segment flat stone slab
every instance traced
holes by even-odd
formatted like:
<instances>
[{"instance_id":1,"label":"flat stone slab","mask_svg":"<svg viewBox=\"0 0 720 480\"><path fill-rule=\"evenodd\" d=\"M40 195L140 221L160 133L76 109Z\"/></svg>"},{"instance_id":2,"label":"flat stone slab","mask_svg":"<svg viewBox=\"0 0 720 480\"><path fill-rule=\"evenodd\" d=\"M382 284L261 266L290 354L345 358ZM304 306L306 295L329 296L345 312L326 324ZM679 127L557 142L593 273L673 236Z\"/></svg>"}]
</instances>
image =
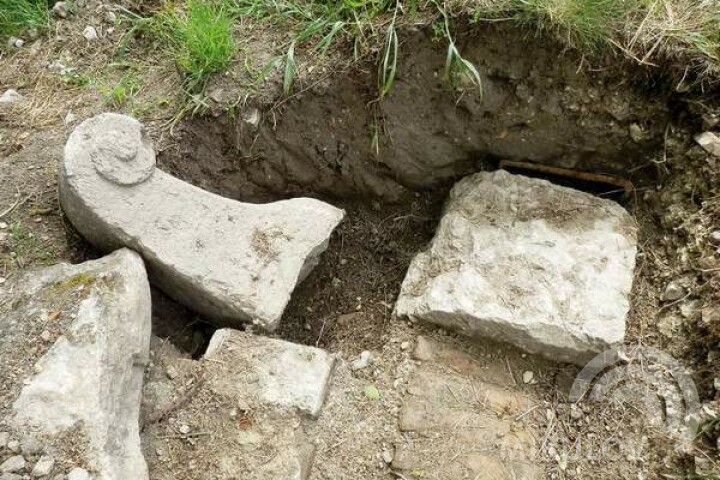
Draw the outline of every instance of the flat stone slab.
<instances>
[{"instance_id":1,"label":"flat stone slab","mask_svg":"<svg viewBox=\"0 0 720 480\"><path fill-rule=\"evenodd\" d=\"M152 374L145 387L146 403L150 412L146 417L145 442L152 479L159 480L209 478L220 480L305 480L309 478L316 447L306 433L306 424L319 414L326 396L334 366L334 357L319 349L229 329L216 331L204 358L200 362L164 355L154 359L155 367L171 371L173 375Z\"/></svg>"},{"instance_id":2,"label":"flat stone slab","mask_svg":"<svg viewBox=\"0 0 720 480\"><path fill-rule=\"evenodd\" d=\"M420 336L413 357L423 362L411 375L399 418L399 428L406 436L397 446L392 464L395 469L405 472L410 479L415 475L429 478L446 480L465 478L477 480L532 480L538 478L541 470L535 464L538 449L537 434L524 420L536 407L537 401L517 389L507 376L503 379L500 373L481 368L479 362L473 361L472 356L449 345Z\"/></svg>"},{"instance_id":3,"label":"flat stone slab","mask_svg":"<svg viewBox=\"0 0 720 480\"><path fill-rule=\"evenodd\" d=\"M101 259L77 265L62 264L25 275L0 289L0 388L0 436L8 440L0 446L0 464L8 455L16 455L9 446L12 441L19 442L21 454L25 457L27 472L49 470L56 474L67 474L78 466L90 469L95 480L148 479L148 471L141 449L138 423L144 370L148 360L151 323L150 289L142 259L134 252L124 249Z\"/></svg>"},{"instance_id":4,"label":"flat stone slab","mask_svg":"<svg viewBox=\"0 0 720 480\"><path fill-rule=\"evenodd\" d=\"M403 283L395 309L396 315L431 322L456 329L468 335L494 338L555 360L583 364L608 347L623 341L635 265L636 243L636 226L630 215L614 202L545 181L500 171L479 173L465 178L453 187L437 232L429 248L414 259Z\"/></svg>"},{"instance_id":5,"label":"flat stone slab","mask_svg":"<svg viewBox=\"0 0 720 480\"><path fill-rule=\"evenodd\" d=\"M325 399L329 382L334 366L335 358L321 349L265 337L261 337L231 329L225 329L215 332L205 355L206 360L221 362L223 375L217 375L213 388L219 391L236 395L251 395L263 403L286 409L295 409L314 417L319 414Z\"/></svg>"},{"instance_id":6,"label":"flat stone slab","mask_svg":"<svg viewBox=\"0 0 720 480\"><path fill-rule=\"evenodd\" d=\"M107 113L89 119L77 127L68 140L59 179L60 201L67 216L80 233L93 244L105 250L126 246L139 252L146 261L153 281L170 296L194 310L231 326L251 321L271 331L276 327L295 287L313 269L327 245L331 233L344 216L343 211L318 200L299 198L262 205L240 203L197 188L156 169L154 148L142 125L131 117Z\"/></svg>"}]
</instances>

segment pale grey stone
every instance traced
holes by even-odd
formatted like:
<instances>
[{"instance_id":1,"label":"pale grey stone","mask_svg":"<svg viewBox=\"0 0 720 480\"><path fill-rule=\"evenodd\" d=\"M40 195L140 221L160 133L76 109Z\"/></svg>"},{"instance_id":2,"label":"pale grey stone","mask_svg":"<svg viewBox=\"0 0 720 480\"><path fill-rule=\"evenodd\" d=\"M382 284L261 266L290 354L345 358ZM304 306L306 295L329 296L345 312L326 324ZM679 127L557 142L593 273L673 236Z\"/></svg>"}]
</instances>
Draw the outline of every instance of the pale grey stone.
<instances>
[{"instance_id":1,"label":"pale grey stone","mask_svg":"<svg viewBox=\"0 0 720 480\"><path fill-rule=\"evenodd\" d=\"M314 417L318 416L325 400L335 360L333 356L320 349L261 336L257 336L231 329L222 329L214 333L204 358L219 360L229 368L225 375L217 375L218 381L212 385L215 390L232 396L258 398L262 403L300 411Z\"/></svg>"},{"instance_id":2,"label":"pale grey stone","mask_svg":"<svg viewBox=\"0 0 720 480\"><path fill-rule=\"evenodd\" d=\"M97 40L98 36L97 31L93 26L86 26L82 34L85 39L89 41L92 41Z\"/></svg>"},{"instance_id":3,"label":"pale grey stone","mask_svg":"<svg viewBox=\"0 0 720 480\"><path fill-rule=\"evenodd\" d=\"M23 480L23 476L18 474L10 473L3 473L1 474L0 475L0 480Z\"/></svg>"},{"instance_id":4,"label":"pale grey stone","mask_svg":"<svg viewBox=\"0 0 720 480\"><path fill-rule=\"evenodd\" d=\"M9 458L3 462L0 466L0 472L5 473L15 473L20 472L25 469L26 462L22 455L17 455Z\"/></svg>"},{"instance_id":5,"label":"pale grey stone","mask_svg":"<svg viewBox=\"0 0 720 480\"><path fill-rule=\"evenodd\" d=\"M155 283L177 301L220 322L233 326L252 321L272 330L276 327L295 287L319 261L319 255L325 250L331 233L343 217L343 211L318 200L299 198L262 205L240 203L208 192L181 181L155 168L155 156L152 144L143 126L131 117L108 113L89 119L77 127L67 143L59 181L61 203L69 219L90 242L104 250L127 246L139 252L145 258Z\"/></svg>"},{"instance_id":6,"label":"pale grey stone","mask_svg":"<svg viewBox=\"0 0 720 480\"><path fill-rule=\"evenodd\" d=\"M84 469L80 468L75 468L71 470L67 476L67 480L90 480L93 478L88 471ZM126 478L124 477L118 477L121 478ZM115 478L114 476L110 478Z\"/></svg>"},{"instance_id":7,"label":"pale grey stone","mask_svg":"<svg viewBox=\"0 0 720 480\"><path fill-rule=\"evenodd\" d=\"M61 18L65 18L68 16L68 12L67 3L63 1L59 1L54 4L54 5L52 9L53 14L58 17Z\"/></svg>"},{"instance_id":8,"label":"pale grey stone","mask_svg":"<svg viewBox=\"0 0 720 480\"><path fill-rule=\"evenodd\" d=\"M138 422L144 366L149 354L151 319L150 289L142 259L134 252L124 249L103 258L77 265L61 264L23 276L13 288L28 299L5 320L34 317L28 313L47 308L33 304L47 298L51 305L59 305L71 298L69 288L75 286L83 292L72 311L64 314L70 319L59 337L46 353L39 358L12 406L13 414L6 421L16 430L41 435L51 443L53 437L71 431L79 431L87 443L85 462L100 474L100 479L147 479L147 468L141 451ZM0 352L13 344L0 342Z\"/></svg>"},{"instance_id":9,"label":"pale grey stone","mask_svg":"<svg viewBox=\"0 0 720 480\"><path fill-rule=\"evenodd\" d=\"M10 434L7 432L0 432L0 448L3 448L7 445L10 440Z\"/></svg>"},{"instance_id":10,"label":"pale grey stone","mask_svg":"<svg viewBox=\"0 0 720 480\"><path fill-rule=\"evenodd\" d=\"M704 133L697 134L694 138L697 143L707 152L716 157L720 157L720 138L712 132L702 132Z\"/></svg>"},{"instance_id":11,"label":"pale grey stone","mask_svg":"<svg viewBox=\"0 0 720 480\"><path fill-rule=\"evenodd\" d=\"M429 248L414 259L405 278L395 309L396 315L452 327L466 334L495 338L556 360L583 364L598 352L623 341L636 253L636 225L628 213L616 203L542 180L497 171L475 174L460 181L452 190L436 234Z\"/></svg>"},{"instance_id":12,"label":"pale grey stone","mask_svg":"<svg viewBox=\"0 0 720 480\"><path fill-rule=\"evenodd\" d=\"M43 455L37 462L32 470L31 475L35 477L43 477L49 475L53 470L55 464L55 460L53 456L49 455Z\"/></svg>"},{"instance_id":13,"label":"pale grey stone","mask_svg":"<svg viewBox=\"0 0 720 480\"><path fill-rule=\"evenodd\" d=\"M363 351L351 364L352 370L358 370L363 369L370 365L374 359L372 353L368 351Z\"/></svg>"},{"instance_id":14,"label":"pale grey stone","mask_svg":"<svg viewBox=\"0 0 720 480\"><path fill-rule=\"evenodd\" d=\"M7 89L0 97L0 104L9 104L23 102L27 99L14 89Z\"/></svg>"}]
</instances>

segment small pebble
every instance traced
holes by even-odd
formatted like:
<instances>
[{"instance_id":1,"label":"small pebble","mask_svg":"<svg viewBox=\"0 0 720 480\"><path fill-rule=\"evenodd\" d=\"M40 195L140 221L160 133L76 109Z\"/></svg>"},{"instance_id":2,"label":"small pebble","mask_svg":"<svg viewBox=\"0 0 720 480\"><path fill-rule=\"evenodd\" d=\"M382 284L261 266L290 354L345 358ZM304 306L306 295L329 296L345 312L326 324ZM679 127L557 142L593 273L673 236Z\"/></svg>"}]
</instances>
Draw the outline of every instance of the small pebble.
<instances>
[{"instance_id":1,"label":"small pebble","mask_svg":"<svg viewBox=\"0 0 720 480\"><path fill-rule=\"evenodd\" d=\"M8 46L12 48L22 48L26 42L22 39L17 37L10 37L9 41L8 42Z\"/></svg>"},{"instance_id":2,"label":"small pebble","mask_svg":"<svg viewBox=\"0 0 720 480\"><path fill-rule=\"evenodd\" d=\"M12 440L7 443L7 448L11 451L15 453L19 453L20 451L20 442L16 440Z\"/></svg>"},{"instance_id":3,"label":"small pebble","mask_svg":"<svg viewBox=\"0 0 720 480\"><path fill-rule=\"evenodd\" d=\"M0 449L5 447L10 440L10 434L7 432L0 432Z\"/></svg>"},{"instance_id":4,"label":"small pebble","mask_svg":"<svg viewBox=\"0 0 720 480\"><path fill-rule=\"evenodd\" d=\"M572 404L570 408L570 416L573 420L577 420L581 419L584 415L584 413L576 404Z\"/></svg>"},{"instance_id":5,"label":"small pebble","mask_svg":"<svg viewBox=\"0 0 720 480\"><path fill-rule=\"evenodd\" d=\"M409 349L411 345L410 342L406 341L403 341L400 346L403 351L407 350Z\"/></svg>"},{"instance_id":6,"label":"small pebble","mask_svg":"<svg viewBox=\"0 0 720 480\"><path fill-rule=\"evenodd\" d=\"M95 28L91 26L87 26L83 31L83 36L86 40L91 41L95 41L98 37L97 32Z\"/></svg>"},{"instance_id":7,"label":"small pebble","mask_svg":"<svg viewBox=\"0 0 720 480\"><path fill-rule=\"evenodd\" d=\"M664 300L669 301L675 301L681 299L685 295L685 291L683 287L676 281L672 281L667 284L663 296Z\"/></svg>"},{"instance_id":8,"label":"small pebble","mask_svg":"<svg viewBox=\"0 0 720 480\"><path fill-rule=\"evenodd\" d=\"M708 236L709 241L714 245L720 245L720 230L716 230L716 231L711 232Z\"/></svg>"},{"instance_id":9,"label":"small pebble","mask_svg":"<svg viewBox=\"0 0 720 480\"><path fill-rule=\"evenodd\" d=\"M523 378L523 383L528 384L532 383L534 379L534 373L531 371L526 371L523 373L522 380Z\"/></svg>"},{"instance_id":10,"label":"small pebble","mask_svg":"<svg viewBox=\"0 0 720 480\"><path fill-rule=\"evenodd\" d=\"M6 104L17 103L22 102L26 100L26 98L15 90L13 89L7 89L0 97L0 104ZM7 224L3 223L6 226L1 228L7 228Z\"/></svg>"},{"instance_id":11,"label":"small pebble","mask_svg":"<svg viewBox=\"0 0 720 480\"><path fill-rule=\"evenodd\" d=\"M9 458L4 462L0 466L0 472L5 473L16 473L25 469L26 463L25 459L21 455L17 455Z\"/></svg>"},{"instance_id":12,"label":"small pebble","mask_svg":"<svg viewBox=\"0 0 720 480\"><path fill-rule=\"evenodd\" d=\"M191 430L189 426L184 424L179 427L179 432L183 435L187 435Z\"/></svg>"},{"instance_id":13,"label":"small pebble","mask_svg":"<svg viewBox=\"0 0 720 480\"><path fill-rule=\"evenodd\" d=\"M38 461L35 465L33 469L31 474L35 477L42 477L46 476L50 474L54 468L55 460L52 456L48 455L43 455Z\"/></svg>"},{"instance_id":14,"label":"small pebble","mask_svg":"<svg viewBox=\"0 0 720 480\"><path fill-rule=\"evenodd\" d=\"M167 377L171 380L177 378L178 374L174 367L170 366L168 366L165 371Z\"/></svg>"},{"instance_id":15,"label":"small pebble","mask_svg":"<svg viewBox=\"0 0 720 480\"><path fill-rule=\"evenodd\" d=\"M116 14L112 11L107 11L104 16L104 21L109 24L114 25L117 19L117 18Z\"/></svg>"},{"instance_id":16,"label":"small pebble","mask_svg":"<svg viewBox=\"0 0 720 480\"><path fill-rule=\"evenodd\" d=\"M40 338L46 343L50 341L52 337L51 332L47 330L45 330L41 333Z\"/></svg>"},{"instance_id":17,"label":"small pebble","mask_svg":"<svg viewBox=\"0 0 720 480\"><path fill-rule=\"evenodd\" d=\"M373 355L368 351L364 351L352 362L351 367L354 370L359 370L367 367L373 360Z\"/></svg>"},{"instance_id":18,"label":"small pebble","mask_svg":"<svg viewBox=\"0 0 720 480\"><path fill-rule=\"evenodd\" d=\"M58 17L61 18L65 18L68 16L68 12L67 3L63 1L59 1L54 4L54 5L52 9L53 14Z\"/></svg>"},{"instance_id":19,"label":"small pebble","mask_svg":"<svg viewBox=\"0 0 720 480\"><path fill-rule=\"evenodd\" d=\"M386 449L382 451L382 455L383 461L387 464L391 464L393 460L393 453Z\"/></svg>"},{"instance_id":20,"label":"small pebble","mask_svg":"<svg viewBox=\"0 0 720 480\"><path fill-rule=\"evenodd\" d=\"M74 468L67 476L67 480L91 480L91 476L87 470L80 468Z\"/></svg>"},{"instance_id":21,"label":"small pebble","mask_svg":"<svg viewBox=\"0 0 720 480\"><path fill-rule=\"evenodd\" d=\"M70 125L76 122L77 120L77 116L71 112L69 110L65 117L64 121L65 125Z\"/></svg>"}]
</instances>

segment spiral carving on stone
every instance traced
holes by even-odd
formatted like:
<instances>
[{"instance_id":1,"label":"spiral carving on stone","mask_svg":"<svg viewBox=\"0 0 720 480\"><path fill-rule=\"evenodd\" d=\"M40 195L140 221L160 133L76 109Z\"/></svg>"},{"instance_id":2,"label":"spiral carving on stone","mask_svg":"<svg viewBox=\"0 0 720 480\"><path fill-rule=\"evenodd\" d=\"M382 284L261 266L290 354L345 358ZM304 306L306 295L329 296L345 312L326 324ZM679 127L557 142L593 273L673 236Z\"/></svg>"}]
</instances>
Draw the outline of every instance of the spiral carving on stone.
<instances>
[{"instance_id":1,"label":"spiral carving on stone","mask_svg":"<svg viewBox=\"0 0 720 480\"><path fill-rule=\"evenodd\" d=\"M143 125L131 118L118 115L104 116L105 124L110 121L111 125L94 126L95 134L90 136L93 144L92 155L93 165L98 173L107 180L120 185L135 185L141 183L151 176L155 169L155 154L152 143L148 137Z\"/></svg>"}]
</instances>

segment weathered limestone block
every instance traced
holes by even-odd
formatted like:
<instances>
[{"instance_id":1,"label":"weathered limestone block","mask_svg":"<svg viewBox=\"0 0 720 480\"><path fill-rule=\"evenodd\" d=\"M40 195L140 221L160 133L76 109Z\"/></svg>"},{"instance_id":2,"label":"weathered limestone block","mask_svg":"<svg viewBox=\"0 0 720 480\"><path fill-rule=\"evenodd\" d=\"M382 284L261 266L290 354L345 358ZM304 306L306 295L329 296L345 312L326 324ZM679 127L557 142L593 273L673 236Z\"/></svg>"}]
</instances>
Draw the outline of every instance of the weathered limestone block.
<instances>
[{"instance_id":1,"label":"weathered limestone block","mask_svg":"<svg viewBox=\"0 0 720 480\"><path fill-rule=\"evenodd\" d=\"M542 180L496 171L475 174L460 181L452 190L435 237L430 247L414 259L405 278L396 306L396 314L452 327L467 334L495 338L556 360L583 364L599 352L624 339L636 250L636 227L630 215L616 203Z\"/></svg>"},{"instance_id":2,"label":"weathered limestone block","mask_svg":"<svg viewBox=\"0 0 720 480\"><path fill-rule=\"evenodd\" d=\"M321 411L334 365L334 358L322 350L234 330L227 329L216 332L203 359L199 362L161 353L153 358L156 367L173 372L172 378L152 371L145 387L146 404L151 413L146 416L144 435L152 479L169 480L179 478L210 478L218 480L305 480L309 478L316 447L305 429ZM172 419L152 414L171 410Z\"/></svg>"},{"instance_id":3,"label":"weathered limestone block","mask_svg":"<svg viewBox=\"0 0 720 480\"><path fill-rule=\"evenodd\" d=\"M270 330L276 327L294 288L313 268L327 245L331 233L344 216L343 211L318 200L299 198L262 205L240 203L197 188L156 169L153 146L142 125L132 118L118 114L106 113L87 120L75 129L66 146L59 181L61 203L67 216L82 235L99 248L106 250L126 246L138 251L145 259L154 282L174 299L201 313L234 326L244 322L255 322Z\"/></svg>"},{"instance_id":4,"label":"weathered limestone block","mask_svg":"<svg viewBox=\"0 0 720 480\"><path fill-rule=\"evenodd\" d=\"M96 480L148 479L148 470L141 451L138 422L144 369L148 358L151 324L150 289L142 259L134 252L124 249L101 259L77 265L62 264L27 274L0 292L0 399L0 432L3 424L9 426L11 437L23 438L23 449L38 455L52 450L55 465L61 469L80 460L94 471Z\"/></svg>"}]
</instances>

